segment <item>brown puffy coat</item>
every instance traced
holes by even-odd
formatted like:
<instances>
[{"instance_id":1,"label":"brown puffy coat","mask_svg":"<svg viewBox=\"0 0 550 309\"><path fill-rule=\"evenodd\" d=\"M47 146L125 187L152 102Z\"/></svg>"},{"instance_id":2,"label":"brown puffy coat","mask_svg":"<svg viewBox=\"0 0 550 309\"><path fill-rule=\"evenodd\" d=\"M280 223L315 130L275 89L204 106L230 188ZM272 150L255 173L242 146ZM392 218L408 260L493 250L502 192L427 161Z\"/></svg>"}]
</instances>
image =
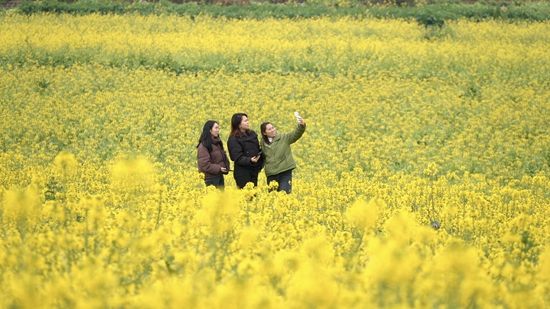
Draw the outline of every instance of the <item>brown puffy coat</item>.
<instances>
[{"instance_id":1,"label":"brown puffy coat","mask_svg":"<svg viewBox=\"0 0 550 309\"><path fill-rule=\"evenodd\" d=\"M199 172L204 173L206 179L214 178L222 175L221 168L224 167L228 170L230 169L230 164L226 153L223 148L223 144L219 138L213 138L212 145L212 150L210 153L208 150L202 143L198 146L198 156L197 154L198 168Z\"/></svg>"}]
</instances>

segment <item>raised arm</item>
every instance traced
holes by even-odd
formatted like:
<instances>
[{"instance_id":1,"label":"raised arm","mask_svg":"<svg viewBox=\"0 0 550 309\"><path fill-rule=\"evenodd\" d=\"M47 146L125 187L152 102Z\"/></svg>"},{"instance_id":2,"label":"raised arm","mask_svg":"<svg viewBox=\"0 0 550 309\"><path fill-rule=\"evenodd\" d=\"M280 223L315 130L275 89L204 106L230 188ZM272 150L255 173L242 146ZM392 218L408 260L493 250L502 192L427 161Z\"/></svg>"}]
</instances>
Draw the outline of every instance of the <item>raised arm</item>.
<instances>
[{"instance_id":1,"label":"raised arm","mask_svg":"<svg viewBox=\"0 0 550 309\"><path fill-rule=\"evenodd\" d=\"M300 117L299 123L295 129L295 130L289 133L288 132L286 137L289 144L291 144L295 142L302 137L306 129L306 125L304 120L301 118Z\"/></svg>"}]
</instances>

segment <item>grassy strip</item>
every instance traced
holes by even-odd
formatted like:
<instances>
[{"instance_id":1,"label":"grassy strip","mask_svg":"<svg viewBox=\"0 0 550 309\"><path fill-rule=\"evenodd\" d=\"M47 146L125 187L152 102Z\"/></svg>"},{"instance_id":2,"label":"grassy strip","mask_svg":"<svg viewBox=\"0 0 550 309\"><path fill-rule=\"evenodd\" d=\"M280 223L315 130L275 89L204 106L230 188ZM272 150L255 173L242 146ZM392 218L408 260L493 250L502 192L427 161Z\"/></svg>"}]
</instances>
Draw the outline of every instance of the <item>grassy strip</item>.
<instances>
[{"instance_id":1,"label":"grassy strip","mask_svg":"<svg viewBox=\"0 0 550 309\"><path fill-rule=\"evenodd\" d=\"M232 20L202 16L194 18L171 15L156 16L101 14L82 16L44 14L26 15L6 14L0 23L3 30L0 37L0 67L17 67L31 65L66 67L88 63L129 69L148 68L167 70L179 74L190 72L260 73L272 72L283 75L291 73L370 76L391 76L398 79L405 78L455 80L456 74L468 76L484 85L496 81L547 81L549 76L547 51L549 39L548 23L534 23L519 25L502 22L473 23L465 20L448 22L442 27L422 27L414 23L401 20L368 19L360 20L322 18L314 19L296 19ZM493 56L480 62L484 54Z\"/></svg>"},{"instance_id":2,"label":"grassy strip","mask_svg":"<svg viewBox=\"0 0 550 309\"><path fill-rule=\"evenodd\" d=\"M386 6L358 6L343 7L335 5L295 4L283 4L257 3L243 6L199 5L195 3L176 4L165 1L157 3L141 2L91 1L79 1L72 3L60 2L56 0L48 0L46 1L28 1L22 4L17 10L24 14L33 14L43 12L65 13L83 15L92 13L115 14L125 14L129 13L147 15L175 14L194 17L200 15L206 15L236 19L295 18L313 18L322 16L363 18L368 17L414 19L426 26L444 24L444 20L454 20L465 18L476 20L497 19L515 21L521 20L536 21L550 20L550 2L543 2L525 3L518 5L511 3L496 3L490 4L479 2L473 5L458 3L440 3L414 7Z\"/></svg>"}]
</instances>

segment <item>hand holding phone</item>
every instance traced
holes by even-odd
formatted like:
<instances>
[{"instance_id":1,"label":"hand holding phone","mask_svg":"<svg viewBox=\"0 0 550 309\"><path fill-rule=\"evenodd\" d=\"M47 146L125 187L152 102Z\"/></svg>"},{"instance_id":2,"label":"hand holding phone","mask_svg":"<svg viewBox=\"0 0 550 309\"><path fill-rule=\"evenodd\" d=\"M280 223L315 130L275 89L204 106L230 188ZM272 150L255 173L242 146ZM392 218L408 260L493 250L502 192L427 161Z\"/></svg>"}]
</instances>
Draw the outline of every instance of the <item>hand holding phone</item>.
<instances>
[{"instance_id":1,"label":"hand holding phone","mask_svg":"<svg viewBox=\"0 0 550 309\"><path fill-rule=\"evenodd\" d=\"M305 126L305 122L303 118L301 118L298 112L294 112L294 114L296 118L299 125L304 126Z\"/></svg>"}]
</instances>

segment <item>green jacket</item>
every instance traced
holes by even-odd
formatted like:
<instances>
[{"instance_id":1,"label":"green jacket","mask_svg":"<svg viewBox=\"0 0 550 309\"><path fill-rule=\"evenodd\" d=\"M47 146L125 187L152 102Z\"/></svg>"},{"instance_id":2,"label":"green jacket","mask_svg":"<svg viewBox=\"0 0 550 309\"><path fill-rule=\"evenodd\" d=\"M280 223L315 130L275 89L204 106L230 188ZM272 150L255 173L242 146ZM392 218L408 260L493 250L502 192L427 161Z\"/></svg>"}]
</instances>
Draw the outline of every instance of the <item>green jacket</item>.
<instances>
[{"instance_id":1,"label":"green jacket","mask_svg":"<svg viewBox=\"0 0 550 309\"><path fill-rule=\"evenodd\" d=\"M274 175L296 168L296 163L292 155L290 145L300 139L305 131L305 126L298 125L294 131L289 133L278 133L273 139L271 144L267 144L263 138L261 140L261 146L264 158L264 167L266 176Z\"/></svg>"}]
</instances>

